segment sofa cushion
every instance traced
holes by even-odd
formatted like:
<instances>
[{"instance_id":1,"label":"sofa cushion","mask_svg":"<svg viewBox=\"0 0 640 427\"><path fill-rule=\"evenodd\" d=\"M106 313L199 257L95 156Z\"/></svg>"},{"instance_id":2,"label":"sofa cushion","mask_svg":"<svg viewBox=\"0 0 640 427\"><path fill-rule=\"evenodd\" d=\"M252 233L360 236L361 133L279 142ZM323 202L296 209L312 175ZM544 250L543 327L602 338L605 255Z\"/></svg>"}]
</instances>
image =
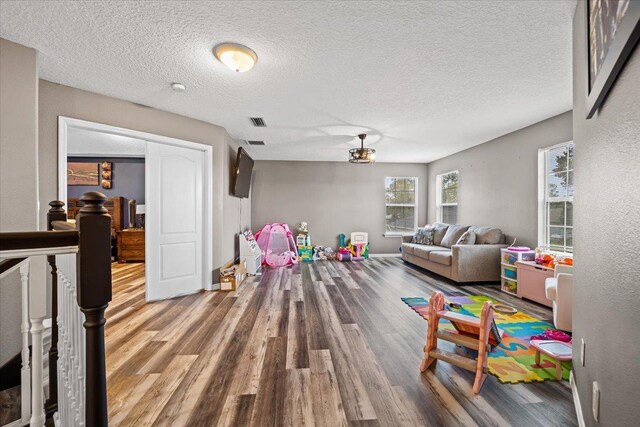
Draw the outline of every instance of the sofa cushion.
<instances>
[{"instance_id":1,"label":"sofa cushion","mask_svg":"<svg viewBox=\"0 0 640 427\"><path fill-rule=\"evenodd\" d=\"M476 240L476 235L473 231L469 230L466 230L462 235L455 244L458 245L471 245L475 244Z\"/></svg>"},{"instance_id":2,"label":"sofa cushion","mask_svg":"<svg viewBox=\"0 0 640 427\"><path fill-rule=\"evenodd\" d=\"M435 229L432 227L422 227L417 229L411 241L411 243L428 245L432 245L435 232Z\"/></svg>"},{"instance_id":3,"label":"sofa cushion","mask_svg":"<svg viewBox=\"0 0 640 427\"><path fill-rule=\"evenodd\" d=\"M432 225L432 226L435 230L434 234L433 245L440 246L448 228L449 228L449 224L441 223L437 223L437 222Z\"/></svg>"},{"instance_id":4,"label":"sofa cushion","mask_svg":"<svg viewBox=\"0 0 640 427\"><path fill-rule=\"evenodd\" d=\"M448 250L450 251L433 251L429 253L429 260L433 262L445 265L450 266L452 262L452 251Z\"/></svg>"},{"instance_id":5,"label":"sofa cushion","mask_svg":"<svg viewBox=\"0 0 640 427\"><path fill-rule=\"evenodd\" d=\"M402 243L402 253L407 253L405 254L413 255L414 253L414 247L418 246L417 244L413 243Z\"/></svg>"},{"instance_id":6,"label":"sofa cushion","mask_svg":"<svg viewBox=\"0 0 640 427\"><path fill-rule=\"evenodd\" d=\"M504 242L504 236L501 230L495 227L487 226L470 226L469 230L473 231L476 235L476 240L475 244L500 244Z\"/></svg>"},{"instance_id":7,"label":"sofa cushion","mask_svg":"<svg viewBox=\"0 0 640 427\"><path fill-rule=\"evenodd\" d=\"M430 245L415 245L413 249L413 255L422 258L429 260L429 253L435 251L446 251L449 249L440 246Z\"/></svg>"},{"instance_id":8,"label":"sofa cushion","mask_svg":"<svg viewBox=\"0 0 640 427\"><path fill-rule=\"evenodd\" d=\"M449 248L453 245L457 243L461 236L466 232L469 227L468 226L454 225L450 225L447 230L444 237L439 245Z\"/></svg>"}]
</instances>

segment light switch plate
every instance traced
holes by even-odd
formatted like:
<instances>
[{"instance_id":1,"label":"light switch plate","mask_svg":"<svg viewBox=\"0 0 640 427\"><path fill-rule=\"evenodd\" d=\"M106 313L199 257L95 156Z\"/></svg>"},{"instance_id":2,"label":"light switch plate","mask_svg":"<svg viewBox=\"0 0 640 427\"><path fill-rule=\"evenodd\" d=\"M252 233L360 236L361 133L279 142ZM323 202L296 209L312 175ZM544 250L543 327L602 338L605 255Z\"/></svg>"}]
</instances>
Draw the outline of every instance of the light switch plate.
<instances>
[{"instance_id":1,"label":"light switch plate","mask_svg":"<svg viewBox=\"0 0 640 427\"><path fill-rule=\"evenodd\" d=\"M585 367L585 353L586 347L585 343L584 338L581 338L581 342L580 359L581 366Z\"/></svg>"},{"instance_id":2,"label":"light switch plate","mask_svg":"<svg viewBox=\"0 0 640 427\"><path fill-rule=\"evenodd\" d=\"M595 380L592 384L592 407L593 417L596 422L599 422L599 407L600 395L600 391L598 383Z\"/></svg>"}]
</instances>

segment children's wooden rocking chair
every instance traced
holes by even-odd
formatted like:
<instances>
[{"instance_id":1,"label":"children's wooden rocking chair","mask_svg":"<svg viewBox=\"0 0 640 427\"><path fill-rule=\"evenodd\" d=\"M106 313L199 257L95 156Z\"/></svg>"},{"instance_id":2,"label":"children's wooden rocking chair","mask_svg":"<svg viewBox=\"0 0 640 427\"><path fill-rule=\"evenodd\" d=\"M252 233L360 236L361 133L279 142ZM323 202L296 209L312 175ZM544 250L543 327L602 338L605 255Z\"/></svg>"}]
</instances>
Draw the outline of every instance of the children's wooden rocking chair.
<instances>
[{"instance_id":1,"label":"children's wooden rocking chair","mask_svg":"<svg viewBox=\"0 0 640 427\"><path fill-rule=\"evenodd\" d=\"M487 300L483 305L480 318L461 314L445 310L444 294L435 290L429 301L427 333L427 339L424 351L424 358L420 366L420 371L424 372L435 361L439 359L476 373L473 389L474 394L478 394L487 376L487 361L488 353L492 351L492 346L497 346L500 342L503 333L497 328L494 320L492 304ZM442 350L438 348L438 339L442 339L470 349L479 351L477 360ZM439 329L439 319L449 320L458 333Z\"/></svg>"}]
</instances>

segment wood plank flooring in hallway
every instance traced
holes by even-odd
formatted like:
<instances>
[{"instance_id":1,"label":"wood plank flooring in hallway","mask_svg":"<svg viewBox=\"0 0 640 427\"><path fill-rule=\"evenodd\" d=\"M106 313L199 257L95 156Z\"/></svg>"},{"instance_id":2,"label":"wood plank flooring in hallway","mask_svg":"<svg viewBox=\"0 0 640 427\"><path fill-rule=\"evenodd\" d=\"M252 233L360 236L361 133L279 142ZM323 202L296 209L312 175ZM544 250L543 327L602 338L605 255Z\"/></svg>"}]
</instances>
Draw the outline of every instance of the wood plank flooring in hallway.
<instances>
[{"instance_id":1,"label":"wood plank flooring in hallway","mask_svg":"<svg viewBox=\"0 0 640 427\"><path fill-rule=\"evenodd\" d=\"M547 382L531 384L503 385L490 375L478 397L471 390L474 374L444 363L420 376L419 369L427 324L399 299L404 296L428 296L436 288L449 295L484 294L500 299L538 317L549 320L550 310L500 293L497 286L458 286L440 277L404 264L399 258L374 258L361 263L315 262L288 268L266 270L262 276L248 278L236 292L209 292L148 304L144 300L144 264L114 264L113 279L114 298L108 309L106 331L109 411L110 425L135 426L151 425L168 426L288 426L509 425L527 426L577 425L573 403L568 383Z\"/></svg>"}]
</instances>

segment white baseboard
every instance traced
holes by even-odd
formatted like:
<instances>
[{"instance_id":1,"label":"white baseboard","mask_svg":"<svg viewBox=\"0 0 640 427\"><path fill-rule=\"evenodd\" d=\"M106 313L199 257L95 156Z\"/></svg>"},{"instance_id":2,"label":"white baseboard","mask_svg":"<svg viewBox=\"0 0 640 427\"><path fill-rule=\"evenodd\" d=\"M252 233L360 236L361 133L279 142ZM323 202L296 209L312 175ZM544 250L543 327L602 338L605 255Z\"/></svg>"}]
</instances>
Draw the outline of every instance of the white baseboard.
<instances>
[{"instance_id":1,"label":"white baseboard","mask_svg":"<svg viewBox=\"0 0 640 427\"><path fill-rule=\"evenodd\" d=\"M392 257L401 257L401 254L399 253L393 253L391 254L369 254L369 257L371 258L375 258Z\"/></svg>"},{"instance_id":2,"label":"white baseboard","mask_svg":"<svg viewBox=\"0 0 640 427\"><path fill-rule=\"evenodd\" d=\"M579 396L573 370L571 370L570 375L570 382L574 403L575 408L579 427L585 427L585 423L581 406L581 402Z\"/></svg>"},{"instance_id":3,"label":"white baseboard","mask_svg":"<svg viewBox=\"0 0 640 427\"><path fill-rule=\"evenodd\" d=\"M220 290L220 283L215 283L217 284L211 284L205 285L204 290L209 291L215 291Z\"/></svg>"}]
</instances>

